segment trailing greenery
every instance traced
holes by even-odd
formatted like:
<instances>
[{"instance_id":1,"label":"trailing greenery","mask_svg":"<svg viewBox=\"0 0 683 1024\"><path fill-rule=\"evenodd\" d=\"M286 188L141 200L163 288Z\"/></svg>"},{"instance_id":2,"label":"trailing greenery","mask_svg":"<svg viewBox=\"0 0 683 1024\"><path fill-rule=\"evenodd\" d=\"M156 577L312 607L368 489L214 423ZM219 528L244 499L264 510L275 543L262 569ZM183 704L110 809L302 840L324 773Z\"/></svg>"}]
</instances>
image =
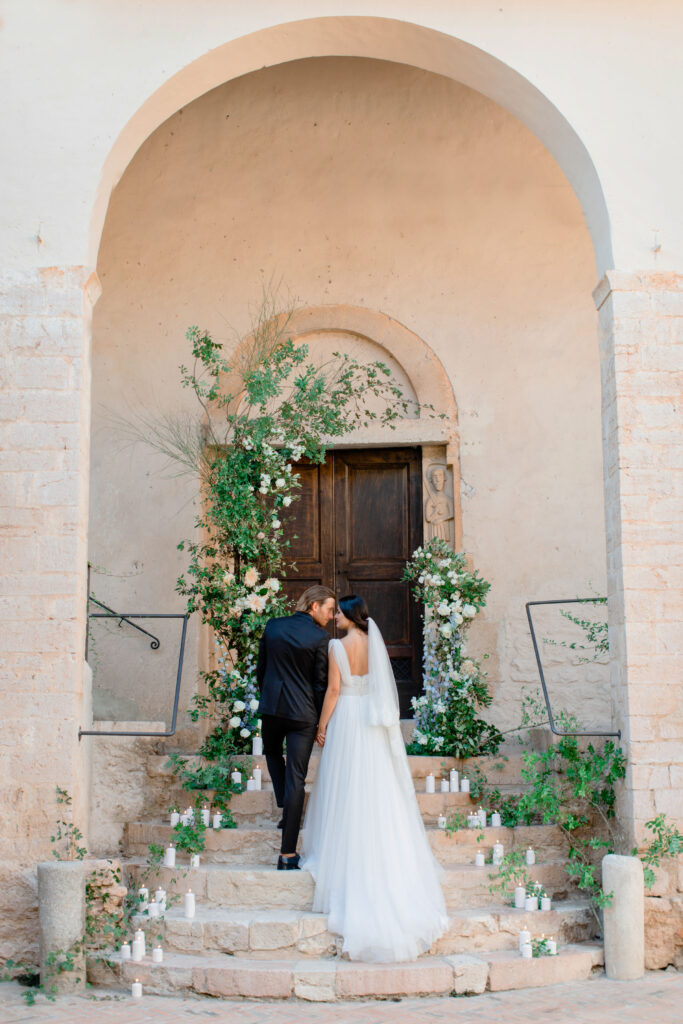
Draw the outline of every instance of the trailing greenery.
<instances>
[{"instance_id":1,"label":"trailing greenery","mask_svg":"<svg viewBox=\"0 0 683 1024\"><path fill-rule=\"evenodd\" d=\"M462 758L497 752L503 736L498 729L481 718L479 712L490 705L492 700L484 672L479 661L466 655L466 632L479 610L484 607L490 584L468 567L466 554L451 551L446 541L436 537L415 550L402 578L411 582L413 594L424 606L423 694L412 701L416 721L413 741L408 748L409 753L447 755Z\"/></svg>"},{"instance_id":2,"label":"trailing greenery","mask_svg":"<svg viewBox=\"0 0 683 1024\"><path fill-rule=\"evenodd\" d=\"M57 821L56 833L50 836L50 841L53 845L52 854L57 860L81 860L88 854L85 846L80 845L84 838L79 828L70 819L70 810L72 803L72 799L68 792L56 785L56 797L58 806L65 808L65 815Z\"/></svg>"},{"instance_id":3,"label":"trailing greenery","mask_svg":"<svg viewBox=\"0 0 683 1024\"><path fill-rule=\"evenodd\" d=\"M668 825L665 814L660 814L646 823L646 827L653 833L654 837L651 841L639 854L637 846L632 851L632 855L641 857L644 867L644 883L646 888L652 888L656 880L655 868L660 866L662 860L675 857L683 852L683 835L676 826Z\"/></svg>"},{"instance_id":4,"label":"trailing greenery","mask_svg":"<svg viewBox=\"0 0 683 1024\"><path fill-rule=\"evenodd\" d=\"M525 852L518 850L513 850L504 854L497 873L492 877L489 883L489 889L491 893L500 895L506 903L514 902L514 891L516 887L524 886L526 892L534 884L528 871L525 859Z\"/></svg>"},{"instance_id":5,"label":"trailing greenery","mask_svg":"<svg viewBox=\"0 0 683 1024\"><path fill-rule=\"evenodd\" d=\"M588 655L579 655L578 663L605 662L609 655L608 623L604 620L594 620L577 616L564 609L560 609L560 614L579 628L584 634L584 642L575 641L557 640L549 638L542 638L545 644L556 646L561 646L574 651L588 651ZM602 597L581 599L581 604L607 604L607 598Z\"/></svg>"}]
</instances>

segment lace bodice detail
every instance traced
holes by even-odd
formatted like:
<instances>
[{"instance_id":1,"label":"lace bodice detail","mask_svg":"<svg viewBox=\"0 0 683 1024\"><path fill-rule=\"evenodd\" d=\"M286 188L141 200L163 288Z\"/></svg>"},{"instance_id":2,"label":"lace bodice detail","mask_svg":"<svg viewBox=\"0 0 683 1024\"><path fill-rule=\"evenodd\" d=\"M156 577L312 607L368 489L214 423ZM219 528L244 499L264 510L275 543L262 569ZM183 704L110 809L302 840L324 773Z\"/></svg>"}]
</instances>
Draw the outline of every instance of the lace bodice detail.
<instances>
[{"instance_id":1,"label":"lace bodice detail","mask_svg":"<svg viewBox=\"0 0 683 1024\"><path fill-rule=\"evenodd\" d=\"M334 658L339 668L341 677L340 694L345 695L363 695L369 693L369 673L362 675L352 675L346 651L340 639L331 639L329 645L329 651L333 653Z\"/></svg>"}]
</instances>

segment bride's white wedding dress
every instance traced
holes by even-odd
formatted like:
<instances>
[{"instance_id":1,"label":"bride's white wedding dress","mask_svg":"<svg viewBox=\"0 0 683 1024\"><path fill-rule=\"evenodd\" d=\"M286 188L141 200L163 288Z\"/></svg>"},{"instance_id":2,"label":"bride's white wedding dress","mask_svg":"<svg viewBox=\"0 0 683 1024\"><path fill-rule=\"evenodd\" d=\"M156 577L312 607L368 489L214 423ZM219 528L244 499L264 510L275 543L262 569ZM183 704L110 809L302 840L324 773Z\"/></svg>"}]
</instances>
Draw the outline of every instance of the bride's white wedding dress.
<instances>
[{"instance_id":1,"label":"bride's white wedding dress","mask_svg":"<svg viewBox=\"0 0 683 1024\"><path fill-rule=\"evenodd\" d=\"M384 642L374 620L369 620L369 674L352 676L345 649L339 640L330 640L329 653L339 667L341 678L339 699L328 724L317 776L312 788L303 825L301 867L310 871L315 881L314 911L328 914L328 930L343 937L343 950L353 960L382 962L415 960L448 928L448 918L440 883L443 871L434 858L420 814L400 728L396 688Z\"/></svg>"}]
</instances>

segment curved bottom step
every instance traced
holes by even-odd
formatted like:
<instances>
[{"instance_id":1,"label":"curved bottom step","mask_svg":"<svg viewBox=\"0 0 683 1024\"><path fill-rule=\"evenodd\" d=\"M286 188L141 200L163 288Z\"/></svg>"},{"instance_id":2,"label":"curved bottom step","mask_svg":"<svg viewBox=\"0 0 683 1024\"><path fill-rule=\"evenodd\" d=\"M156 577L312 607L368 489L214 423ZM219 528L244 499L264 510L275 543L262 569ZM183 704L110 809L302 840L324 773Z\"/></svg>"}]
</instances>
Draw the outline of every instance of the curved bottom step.
<instances>
[{"instance_id":1,"label":"curved bottom step","mask_svg":"<svg viewBox=\"0 0 683 1024\"><path fill-rule=\"evenodd\" d=\"M187 991L224 998L298 999L325 1002L358 998L381 998L399 996L480 994L486 990L497 991L549 985L588 978L603 962L603 948L589 943L563 947L555 957L525 960L516 952L502 951L475 956L463 955L425 957L412 963L371 964L338 960L317 961L293 960L252 960L224 955L209 957L167 953L163 964L153 964L149 955L140 962L122 961L119 954L90 956L87 977L92 984L109 987L129 986L134 980L142 981L143 991L158 994L172 994Z\"/></svg>"}]
</instances>

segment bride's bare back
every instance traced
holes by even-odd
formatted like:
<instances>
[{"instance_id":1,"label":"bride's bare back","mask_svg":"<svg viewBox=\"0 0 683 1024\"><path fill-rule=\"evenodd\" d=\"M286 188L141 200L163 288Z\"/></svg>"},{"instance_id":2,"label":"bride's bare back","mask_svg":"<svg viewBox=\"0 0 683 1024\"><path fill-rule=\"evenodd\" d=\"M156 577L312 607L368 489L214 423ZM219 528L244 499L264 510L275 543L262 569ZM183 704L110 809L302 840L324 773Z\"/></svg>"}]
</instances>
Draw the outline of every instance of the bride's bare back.
<instances>
[{"instance_id":1,"label":"bride's bare back","mask_svg":"<svg viewBox=\"0 0 683 1024\"><path fill-rule=\"evenodd\" d=\"M342 639L341 642L345 650L349 664L351 675L356 676L362 676L368 673L368 636L359 629L354 629L351 634Z\"/></svg>"}]
</instances>

